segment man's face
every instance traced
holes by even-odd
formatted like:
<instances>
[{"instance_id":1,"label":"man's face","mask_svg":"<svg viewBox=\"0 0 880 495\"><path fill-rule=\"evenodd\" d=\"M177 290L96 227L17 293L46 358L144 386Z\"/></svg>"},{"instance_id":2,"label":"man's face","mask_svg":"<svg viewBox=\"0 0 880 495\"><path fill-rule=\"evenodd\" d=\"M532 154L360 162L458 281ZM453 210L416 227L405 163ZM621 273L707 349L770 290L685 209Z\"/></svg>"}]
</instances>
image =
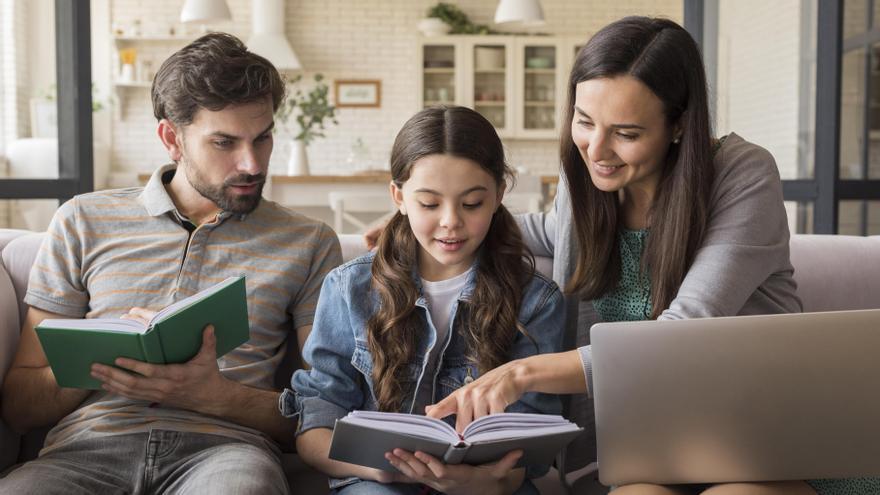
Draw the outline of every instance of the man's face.
<instances>
[{"instance_id":1,"label":"man's face","mask_svg":"<svg viewBox=\"0 0 880 495\"><path fill-rule=\"evenodd\" d=\"M219 111L213 111L202 108L197 111L192 123L183 127L180 135L180 149L179 170L183 171L188 182L199 194L217 205L220 209L237 213L249 213L259 204L266 177L273 145L272 129L275 123L270 99L260 102L229 106Z\"/></svg>"}]
</instances>

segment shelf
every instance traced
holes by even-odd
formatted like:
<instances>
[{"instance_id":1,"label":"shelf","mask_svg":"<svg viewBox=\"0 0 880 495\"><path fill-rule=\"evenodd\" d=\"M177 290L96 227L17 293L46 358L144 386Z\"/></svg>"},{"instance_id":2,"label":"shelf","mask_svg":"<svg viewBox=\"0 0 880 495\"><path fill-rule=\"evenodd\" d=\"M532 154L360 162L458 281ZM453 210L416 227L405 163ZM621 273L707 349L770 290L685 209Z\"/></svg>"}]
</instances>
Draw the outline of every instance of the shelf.
<instances>
[{"instance_id":1,"label":"shelf","mask_svg":"<svg viewBox=\"0 0 880 495\"><path fill-rule=\"evenodd\" d=\"M493 75L497 74L502 75L506 73L506 70L502 68L503 69L477 69L473 72L476 74L482 74Z\"/></svg>"},{"instance_id":2,"label":"shelf","mask_svg":"<svg viewBox=\"0 0 880 495\"><path fill-rule=\"evenodd\" d=\"M524 102L526 107L553 107L557 104L553 101L526 101Z\"/></svg>"},{"instance_id":3,"label":"shelf","mask_svg":"<svg viewBox=\"0 0 880 495\"><path fill-rule=\"evenodd\" d=\"M189 42L195 40L196 38L192 36L164 35L157 35L155 36L121 36L113 38L115 42L120 43L152 42Z\"/></svg>"},{"instance_id":4,"label":"shelf","mask_svg":"<svg viewBox=\"0 0 880 495\"><path fill-rule=\"evenodd\" d=\"M474 103L475 106L494 107L504 107L507 103L503 101L485 100L476 100Z\"/></svg>"},{"instance_id":5,"label":"shelf","mask_svg":"<svg viewBox=\"0 0 880 495\"><path fill-rule=\"evenodd\" d=\"M525 68L525 74L544 75L556 75L556 69L550 68Z\"/></svg>"},{"instance_id":6,"label":"shelf","mask_svg":"<svg viewBox=\"0 0 880 495\"><path fill-rule=\"evenodd\" d=\"M115 81L114 80L113 85L117 87L143 88L152 88L152 81L133 81L129 82Z\"/></svg>"},{"instance_id":7,"label":"shelf","mask_svg":"<svg viewBox=\"0 0 880 495\"><path fill-rule=\"evenodd\" d=\"M454 74L456 69L452 68L425 68L423 70L425 74Z\"/></svg>"},{"instance_id":8,"label":"shelf","mask_svg":"<svg viewBox=\"0 0 880 495\"><path fill-rule=\"evenodd\" d=\"M426 107L430 106L445 105L452 105L455 103L451 101L429 100L424 100L422 104Z\"/></svg>"}]
</instances>

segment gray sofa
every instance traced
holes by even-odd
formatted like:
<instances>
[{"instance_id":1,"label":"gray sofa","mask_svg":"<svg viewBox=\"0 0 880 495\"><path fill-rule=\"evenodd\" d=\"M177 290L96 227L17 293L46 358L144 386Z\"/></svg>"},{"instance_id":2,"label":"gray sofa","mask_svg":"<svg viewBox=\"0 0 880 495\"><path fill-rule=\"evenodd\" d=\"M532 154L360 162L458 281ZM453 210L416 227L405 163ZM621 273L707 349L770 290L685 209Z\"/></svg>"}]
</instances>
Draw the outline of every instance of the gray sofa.
<instances>
[{"instance_id":1,"label":"gray sofa","mask_svg":"<svg viewBox=\"0 0 880 495\"><path fill-rule=\"evenodd\" d=\"M880 236L867 237L805 235L794 235L791 242L791 256L800 295L804 303L804 311L821 311L880 308ZM30 268L42 237L39 233L0 229L0 352L0 382L8 368L18 342L21 322L26 309L21 300L25 291ZM0 471L15 463L34 458L42 443L45 431L30 432L22 438L14 434L0 420ZM326 478L304 465L293 452L284 455L284 465L290 485L295 493L310 494L327 492ZM555 470L536 482L542 494L565 494L564 485L573 483L573 492L580 494L606 492L595 480L595 473L588 467L566 477L567 481L561 483ZM343 259L348 260L364 252L360 236L342 235ZM278 374L278 385L283 386L288 382L291 371L298 365L299 359L294 346ZM551 273L552 259L538 258L538 269L544 273Z\"/></svg>"},{"instance_id":2,"label":"gray sofa","mask_svg":"<svg viewBox=\"0 0 880 495\"><path fill-rule=\"evenodd\" d=\"M29 272L44 234L20 230L0 229L0 309L0 384L11 362L18 343L21 326L27 307L21 302L26 290ZM0 420L0 473L13 465L36 457L48 428L30 432L22 437L15 434ZM305 465L295 453L284 453L283 464L292 492L299 494L319 494L328 492L326 477ZM299 367L299 356L295 345L293 345L276 376L276 382L279 387L287 386L293 370ZM356 235L343 235L341 239L344 260L349 260L365 252L361 237ZM565 492L556 472L552 472L536 482L543 494L561 494ZM545 273L551 273L552 261L548 258L538 260L538 267Z\"/></svg>"}]
</instances>

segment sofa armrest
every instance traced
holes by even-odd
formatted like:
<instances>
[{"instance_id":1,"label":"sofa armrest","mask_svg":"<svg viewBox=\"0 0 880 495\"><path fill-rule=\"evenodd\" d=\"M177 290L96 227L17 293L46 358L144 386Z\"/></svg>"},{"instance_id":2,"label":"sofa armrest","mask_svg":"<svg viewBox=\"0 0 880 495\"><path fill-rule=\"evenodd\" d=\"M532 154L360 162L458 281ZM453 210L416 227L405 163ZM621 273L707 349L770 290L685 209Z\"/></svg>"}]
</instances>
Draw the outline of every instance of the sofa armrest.
<instances>
[{"instance_id":1,"label":"sofa armrest","mask_svg":"<svg viewBox=\"0 0 880 495\"><path fill-rule=\"evenodd\" d=\"M18 303L12 282L1 262L0 264L0 383L1 385L8 369L12 362L20 337L20 328ZM0 419L0 472L10 465L14 464L18 456L20 439L19 435L14 432Z\"/></svg>"}]
</instances>

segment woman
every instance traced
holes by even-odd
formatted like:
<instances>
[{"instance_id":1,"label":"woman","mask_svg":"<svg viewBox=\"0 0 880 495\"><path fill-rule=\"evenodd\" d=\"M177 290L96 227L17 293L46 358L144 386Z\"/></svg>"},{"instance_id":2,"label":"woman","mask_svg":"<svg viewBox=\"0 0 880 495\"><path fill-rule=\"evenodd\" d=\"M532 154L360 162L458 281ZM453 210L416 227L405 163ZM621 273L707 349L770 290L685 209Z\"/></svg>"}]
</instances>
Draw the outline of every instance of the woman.
<instances>
[{"instance_id":1,"label":"woman","mask_svg":"<svg viewBox=\"0 0 880 495\"><path fill-rule=\"evenodd\" d=\"M604 321L693 318L802 311L789 258L789 236L778 170L770 153L734 134L715 139L711 138L705 77L698 46L684 29L668 20L629 16L600 30L578 54L569 79L568 121L571 127L562 136L560 151L563 171L553 213L520 217L523 233L535 255L554 256L554 279L567 290L567 336L588 329L593 320L576 315L579 300L590 300L597 316ZM534 356L504 364L429 409L429 416L441 417L457 412L457 427L462 427L478 416L501 411L525 392L566 393L591 393L591 358L589 345L562 354ZM804 481L779 483L715 485L703 493L814 494L814 489ZM643 484L618 487L616 495L644 493L699 493L704 487L665 487ZM834 493L856 479L810 483L820 493Z\"/></svg>"}]
</instances>

